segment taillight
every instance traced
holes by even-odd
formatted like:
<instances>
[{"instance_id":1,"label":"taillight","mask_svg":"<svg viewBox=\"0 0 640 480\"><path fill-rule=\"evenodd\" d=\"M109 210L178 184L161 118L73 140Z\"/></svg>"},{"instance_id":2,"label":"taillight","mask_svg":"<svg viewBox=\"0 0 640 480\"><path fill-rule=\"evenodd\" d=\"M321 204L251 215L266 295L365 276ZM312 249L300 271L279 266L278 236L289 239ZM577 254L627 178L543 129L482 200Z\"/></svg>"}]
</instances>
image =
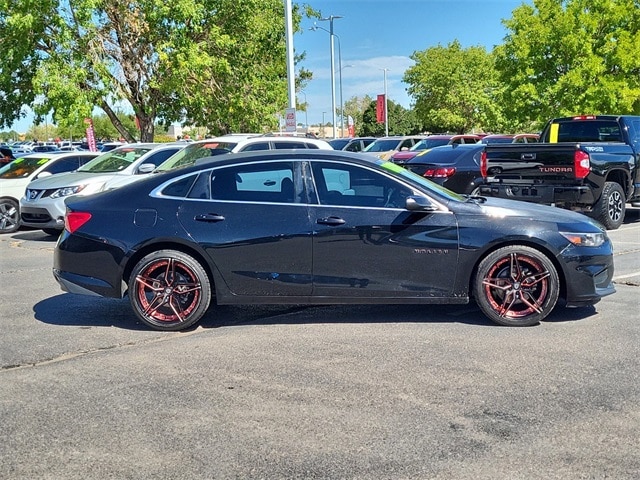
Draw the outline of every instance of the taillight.
<instances>
[{"instance_id":1,"label":"taillight","mask_svg":"<svg viewBox=\"0 0 640 480\"><path fill-rule=\"evenodd\" d=\"M590 163L589 154L581 150L576 150L574 156L574 170L576 178L581 179L586 178L590 171Z\"/></svg>"},{"instance_id":2,"label":"taillight","mask_svg":"<svg viewBox=\"0 0 640 480\"><path fill-rule=\"evenodd\" d=\"M433 178L447 178L455 174L456 170L455 167L441 167L437 168L427 169L423 175L424 177Z\"/></svg>"},{"instance_id":3,"label":"taillight","mask_svg":"<svg viewBox=\"0 0 640 480\"><path fill-rule=\"evenodd\" d=\"M64 222L65 228L69 233L73 233L88 221L90 220L92 214L85 212L68 212L65 216Z\"/></svg>"},{"instance_id":4,"label":"taillight","mask_svg":"<svg viewBox=\"0 0 640 480\"><path fill-rule=\"evenodd\" d=\"M487 161L487 156L486 151L483 150L480 157L480 166L481 176L486 178L488 176Z\"/></svg>"}]
</instances>

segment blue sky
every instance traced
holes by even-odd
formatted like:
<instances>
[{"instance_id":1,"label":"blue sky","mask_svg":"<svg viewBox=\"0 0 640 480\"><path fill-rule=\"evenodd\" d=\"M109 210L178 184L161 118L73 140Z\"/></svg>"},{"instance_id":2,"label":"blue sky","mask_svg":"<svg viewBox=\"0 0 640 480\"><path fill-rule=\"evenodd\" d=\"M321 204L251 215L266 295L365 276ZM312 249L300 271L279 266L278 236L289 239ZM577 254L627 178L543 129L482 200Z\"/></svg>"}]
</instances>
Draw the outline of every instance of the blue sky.
<instances>
[{"instance_id":1,"label":"blue sky","mask_svg":"<svg viewBox=\"0 0 640 480\"><path fill-rule=\"evenodd\" d=\"M323 17L343 16L333 21L334 34L340 38L334 42L336 105L340 106L339 87L338 42L342 61L342 95L344 103L351 97L368 95L373 98L384 92L384 69L387 69L387 91L389 99L408 108L412 101L406 92L407 85L402 82L403 72L413 64L410 56L417 51L422 51L439 44L445 46L457 39L463 47L484 46L489 51L496 45L502 44L506 31L501 20L511 18L513 10L525 2L521 0L487 0L483 1L461 0L308 0L311 6L322 13ZM313 79L305 89L305 95L298 96L298 102L308 102L307 118L310 124L321 123L324 114L325 121L332 121L330 42L329 32L321 30L311 31L315 21L303 20L304 31L293 36L295 52L307 52L303 67L313 72ZM329 21L318 21L317 25L330 31ZM305 122L305 112L298 112L298 122Z\"/></svg>"},{"instance_id":2,"label":"blue sky","mask_svg":"<svg viewBox=\"0 0 640 480\"><path fill-rule=\"evenodd\" d=\"M373 98L384 92L384 69L387 69L387 91L389 99L408 108L412 103L402 79L405 70L412 65L411 54L440 44L444 46L457 39L464 47L481 45L490 50L496 45L502 43L506 32L502 23L523 0L359 0L293 0L293 3L307 3L327 17L332 15L343 17L333 21L334 33L338 38L334 41L336 106L340 106L339 89L339 53L342 61L342 97L345 102L351 97L368 95ZM330 34L322 29L308 30L315 25L313 20L304 19L302 25L303 31L294 35L294 48L297 53L306 52L306 58L302 65L313 73L313 79L299 97L299 102L308 102L308 113L298 112L298 122L313 124L332 120L330 49ZM12 126L16 131L25 132L32 123L30 116ZM330 30L329 21L317 21L317 26Z\"/></svg>"}]
</instances>

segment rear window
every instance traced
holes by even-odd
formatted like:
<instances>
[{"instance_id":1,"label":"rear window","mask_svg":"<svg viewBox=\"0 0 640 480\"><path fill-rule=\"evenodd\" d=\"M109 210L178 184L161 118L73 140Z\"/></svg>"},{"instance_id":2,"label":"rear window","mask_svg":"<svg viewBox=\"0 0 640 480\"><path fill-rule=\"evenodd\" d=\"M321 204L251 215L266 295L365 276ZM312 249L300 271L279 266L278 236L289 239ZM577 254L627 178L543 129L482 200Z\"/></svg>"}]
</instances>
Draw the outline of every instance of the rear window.
<instances>
[{"instance_id":1,"label":"rear window","mask_svg":"<svg viewBox=\"0 0 640 480\"><path fill-rule=\"evenodd\" d=\"M622 136L618 123L613 120L575 120L573 121L566 121L554 122L549 126L547 135L549 143L568 142L622 142Z\"/></svg>"}]
</instances>

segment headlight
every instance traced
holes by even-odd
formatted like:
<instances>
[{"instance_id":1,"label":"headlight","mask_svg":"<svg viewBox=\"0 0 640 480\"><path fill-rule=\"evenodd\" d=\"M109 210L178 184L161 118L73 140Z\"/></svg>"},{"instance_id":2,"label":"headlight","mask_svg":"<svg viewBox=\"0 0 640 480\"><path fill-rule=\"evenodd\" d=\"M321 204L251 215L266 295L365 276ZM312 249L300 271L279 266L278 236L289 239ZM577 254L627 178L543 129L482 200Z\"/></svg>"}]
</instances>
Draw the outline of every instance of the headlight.
<instances>
[{"instance_id":1,"label":"headlight","mask_svg":"<svg viewBox=\"0 0 640 480\"><path fill-rule=\"evenodd\" d=\"M76 185L78 186L63 187L56 190L51 196L51 198L59 198L68 196L76 194L83 190L85 187L85 185Z\"/></svg>"},{"instance_id":2,"label":"headlight","mask_svg":"<svg viewBox=\"0 0 640 480\"><path fill-rule=\"evenodd\" d=\"M597 247L603 245L607 238L605 233L586 233L564 232L559 232L563 236L573 244L577 246L593 247Z\"/></svg>"}]
</instances>

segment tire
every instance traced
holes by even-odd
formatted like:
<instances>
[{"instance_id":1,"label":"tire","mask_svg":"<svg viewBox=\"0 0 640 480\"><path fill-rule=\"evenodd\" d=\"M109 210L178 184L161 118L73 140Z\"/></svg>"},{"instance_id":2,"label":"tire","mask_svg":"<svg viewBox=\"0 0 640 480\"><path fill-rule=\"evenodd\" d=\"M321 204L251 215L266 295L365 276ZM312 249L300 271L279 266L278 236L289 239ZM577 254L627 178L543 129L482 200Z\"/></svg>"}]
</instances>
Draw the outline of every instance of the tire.
<instances>
[{"instance_id":1,"label":"tire","mask_svg":"<svg viewBox=\"0 0 640 480\"><path fill-rule=\"evenodd\" d=\"M211 283L205 270L199 262L187 254L173 250L159 250L144 257L137 263L132 272L129 283L129 294L130 302L137 317L146 325L156 330L167 331L183 330L197 323L208 309L211 299Z\"/></svg>"},{"instance_id":2,"label":"tire","mask_svg":"<svg viewBox=\"0 0 640 480\"><path fill-rule=\"evenodd\" d=\"M601 223L608 230L614 230L619 228L622 224L624 219L626 208L626 201L624 192L621 186L615 182L605 182L601 196L594 206L592 216Z\"/></svg>"},{"instance_id":3,"label":"tire","mask_svg":"<svg viewBox=\"0 0 640 480\"><path fill-rule=\"evenodd\" d=\"M473 290L476 302L485 315L495 323L507 326L529 326L536 325L550 314L557 302L559 295L559 277L555 267L549 258L534 248L520 245L511 245L497 250L489 254L480 262L474 279Z\"/></svg>"},{"instance_id":4,"label":"tire","mask_svg":"<svg viewBox=\"0 0 640 480\"><path fill-rule=\"evenodd\" d=\"M2 198L0 201L0 233L5 234L16 232L20 227L20 220L19 205L16 200L9 198Z\"/></svg>"},{"instance_id":5,"label":"tire","mask_svg":"<svg viewBox=\"0 0 640 480\"><path fill-rule=\"evenodd\" d=\"M47 228L43 228L42 231L48 235L54 236L58 237L61 233L63 231L59 229Z\"/></svg>"}]
</instances>

